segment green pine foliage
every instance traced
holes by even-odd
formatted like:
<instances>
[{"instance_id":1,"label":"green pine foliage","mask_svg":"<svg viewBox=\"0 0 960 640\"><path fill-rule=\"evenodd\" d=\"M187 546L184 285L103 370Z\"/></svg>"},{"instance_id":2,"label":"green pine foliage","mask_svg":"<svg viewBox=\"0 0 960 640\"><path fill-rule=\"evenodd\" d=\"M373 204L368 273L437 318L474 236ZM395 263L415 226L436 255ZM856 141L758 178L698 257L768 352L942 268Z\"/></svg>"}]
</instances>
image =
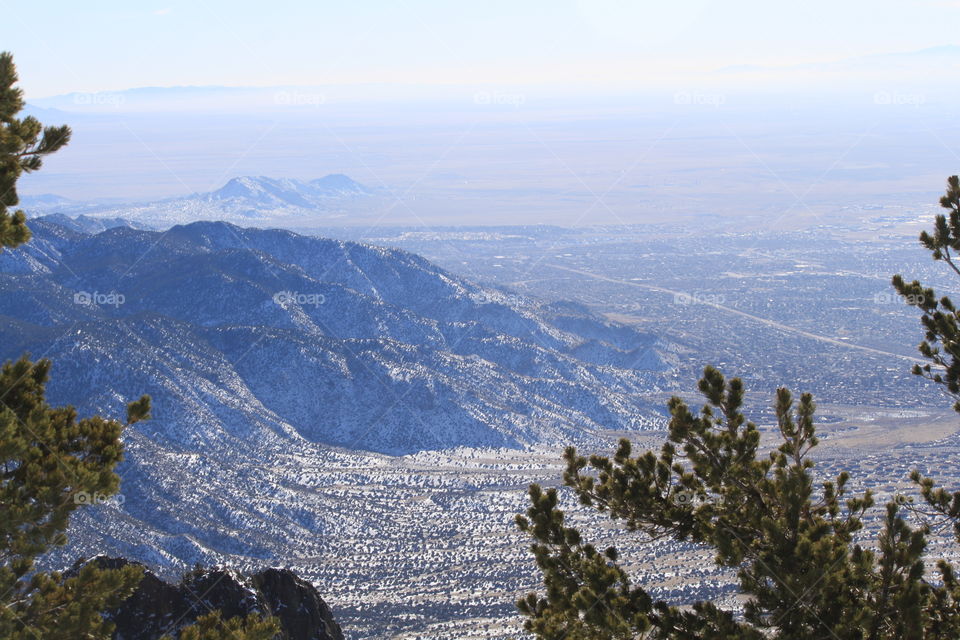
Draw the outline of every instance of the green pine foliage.
<instances>
[{"instance_id":1,"label":"green pine foliage","mask_svg":"<svg viewBox=\"0 0 960 640\"><path fill-rule=\"evenodd\" d=\"M775 401L780 443L771 453L760 453L758 428L741 413L744 389L740 379L728 379L709 366L698 384L706 402L696 414L678 397L670 401L669 439L660 450L635 453L625 438L612 456L580 456L573 447L567 449L564 483L583 504L609 516L621 525L626 535L697 543L714 549L717 564L735 569L744 604L742 616L702 601L686 608L655 599L620 566L616 548L598 550L566 523L556 489L530 488L531 505L517 524L533 538L532 552L544 579L545 593L529 595L518 603L527 630L543 640L599 640L647 638L682 638L892 640L903 638L960 638L960 610L954 568L942 561L937 582L925 575L924 557L929 529L923 522L912 526L900 501L890 501L880 515L883 525L877 540L861 545L855 539L867 512L875 506L872 492L851 496L846 472L817 486L810 452L818 445L813 421L815 406L809 393L795 401L789 390L779 389ZM923 496L960 526L960 497L940 495L931 485Z\"/></svg>"},{"instance_id":2,"label":"green pine foliage","mask_svg":"<svg viewBox=\"0 0 960 640\"><path fill-rule=\"evenodd\" d=\"M100 617L100 611L119 603L132 592L140 578L140 571L132 567L112 571L87 565L73 576L35 571L35 560L51 548L65 544L68 521L74 510L104 501L118 492L119 480L113 469L122 458L121 423L96 416L79 420L73 407L52 408L45 400L45 388L51 364L49 360L31 361L25 357L0 368L0 510L4 516L0 520L0 638L108 638L112 626ZM148 396L132 404L149 407Z\"/></svg>"},{"instance_id":3,"label":"green pine foliage","mask_svg":"<svg viewBox=\"0 0 960 640\"><path fill-rule=\"evenodd\" d=\"M4 51L0 56L0 251L4 247L15 247L29 240L30 234L23 211L17 210L11 213L9 208L17 206L19 199L16 189L16 182L22 174L38 170L42 165L43 157L53 153L65 146L70 141L71 131L67 125L44 127L35 117L16 118L24 106L22 90L15 86L18 78L12 55Z\"/></svg>"},{"instance_id":4,"label":"green pine foliage","mask_svg":"<svg viewBox=\"0 0 960 640\"><path fill-rule=\"evenodd\" d=\"M273 640L281 631L276 619L271 618L264 618L258 615L250 615L243 618L236 617L223 621L219 612L212 612L199 618L196 623L182 630L178 636L178 640ZM169 636L165 636L160 640L174 640Z\"/></svg>"},{"instance_id":5,"label":"green pine foliage","mask_svg":"<svg viewBox=\"0 0 960 640\"><path fill-rule=\"evenodd\" d=\"M925 331L924 340L917 346L920 353L931 363L914 366L913 373L922 376L942 385L956 400L953 406L960 413L960 313L948 296L938 298L933 288L924 287L919 281L906 282L901 275L894 275L892 282L894 287L907 303L920 309L922 313L921 321ZM948 178L946 194L940 199L940 206L950 211L948 215L936 215L932 234L924 230L920 236L920 243L930 251L934 260L944 262L954 274L960 276L960 266L956 263L960 255L960 177L952 176Z\"/></svg>"},{"instance_id":6,"label":"green pine foliage","mask_svg":"<svg viewBox=\"0 0 960 640\"><path fill-rule=\"evenodd\" d=\"M564 489L529 487L530 506L516 523L532 540L531 550L543 578L543 590L517 602L527 631L542 640L686 639L879 640L960 638L960 580L953 565L941 559L930 572L926 552L932 525L952 524L954 537L960 543L960 492L949 492L915 471L911 476L923 500L916 505L900 498L878 506L872 493L851 494L848 473L817 483L811 452L817 445L813 397L804 393L797 401L787 389L779 389L774 400L779 434L778 445L761 452L759 430L742 412L744 385L707 366L698 387L705 404L695 413L681 398L671 398L668 439L659 451L634 452L630 440L622 440L613 455L582 456L572 447L565 452ZM714 550L716 564L735 570L743 609L729 612L709 601L682 605L652 598L644 584L625 570L617 548L597 549L566 518L559 506L560 491L570 491L581 504L608 516L631 538L649 541L663 539L693 543ZM913 371L943 385L960 401L960 315L948 298L937 299L932 289L894 277L894 286L907 302L922 309L926 337L919 351L932 362ZM941 203L951 214L937 217L933 234L921 234L921 243L960 276L960 180L954 176ZM864 520L875 516L881 528L876 536L865 536Z\"/></svg>"}]
</instances>

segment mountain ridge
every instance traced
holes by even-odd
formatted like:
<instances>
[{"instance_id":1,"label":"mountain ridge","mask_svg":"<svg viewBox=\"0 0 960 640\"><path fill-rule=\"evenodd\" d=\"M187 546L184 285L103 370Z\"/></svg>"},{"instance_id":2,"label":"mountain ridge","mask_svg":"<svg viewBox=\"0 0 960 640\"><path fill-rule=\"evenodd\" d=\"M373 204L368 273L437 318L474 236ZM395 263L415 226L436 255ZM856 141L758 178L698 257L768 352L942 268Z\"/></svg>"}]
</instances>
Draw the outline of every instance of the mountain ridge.
<instances>
[{"instance_id":1,"label":"mountain ridge","mask_svg":"<svg viewBox=\"0 0 960 640\"><path fill-rule=\"evenodd\" d=\"M76 202L55 194L24 196L24 209L35 218L47 214L65 214L90 220L103 219L107 221L124 220L142 227L157 228L200 220L218 221L222 220L248 224L252 221L267 222L277 219L309 219L342 218L349 211L363 216L381 194L379 190L368 187L343 174L336 173L309 180L260 176L235 176L215 190L151 201L135 203L103 204Z\"/></svg>"},{"instance_id":2,"label":"mountain ridge","mask_svg":"<svg viewBox=\"0 0 960 640\"><path fill-rule=\"evenodd\" d=\"M41 220L35 224L35 240L24 249L0 255L0 306L8 320L32 327L7 333L8 345L38 353L50 348L41 337L75 324L80 335L72 348L103 353L104 365L121 360L113 379L128 381L140 378L133 361L147 335L155 367L171 357L181 375L218 379L222 385L238 375L262 406L254 412L296 429L311 441L354 449L367 434L378 436L366 449L393 454L450 446L519 446L538 441L537 429L490 407L504 404L483 386L458 380L460 372L488 379L527 413L534 406L522 387L544 385L533 404L568 416L546 432L571 434L572 424L622 426L629 423L629 390L640 390L666 367L654 348L655 339L599 319L580 307L524 300L459 279L418 256L400 250L301 236L288 231L242 229L224 222L199 222L159 232L117 226L92 235ZM355 407L324 428L316 426L324 401L333 407L359 378L376 388L388 387L399 397L443 398L441 416L457 405L455 428L416 430L417 411L408 412L395 427L412 434L405 440L377 421L375 411L358 421ZM325 381L310 402L269 381L287 374L286 368L265 379L248 364L271 359L265 345ZM220 362L228 377L217 376L192 354L205 353L209 362ZM576 389L583 409L565 405L563 389ZM159 392L156 402L179 415L171 398ZM85 404L90 411L110 411L115 403ZM175 375L167 381L175 387L182 384ZM90 388L92 398L107 392ZM375 405L386 411L382 397ZM8 346L6 357L18 355ZM63 341L53 349L67 349Z\"/></svg>"}]
</instances>

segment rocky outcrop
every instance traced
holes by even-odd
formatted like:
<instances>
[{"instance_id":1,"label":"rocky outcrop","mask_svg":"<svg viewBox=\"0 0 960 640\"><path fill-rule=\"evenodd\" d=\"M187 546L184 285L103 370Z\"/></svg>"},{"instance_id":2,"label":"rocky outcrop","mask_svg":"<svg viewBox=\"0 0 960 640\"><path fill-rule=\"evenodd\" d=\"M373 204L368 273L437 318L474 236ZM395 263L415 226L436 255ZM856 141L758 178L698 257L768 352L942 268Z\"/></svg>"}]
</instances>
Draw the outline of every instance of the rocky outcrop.
<instances>
[{"instance_id":1,"label":"rocky outcrop","mask_svg":"<svg viewBox=\"0 0 960 640\"><path fill-rule=\"evenodd\" d=\"M114 640L156 640L166 634L176 637L176 632L212 610L220 610L224 618L260 613L275 616L279 619L284 640L343 640L343 634L330 609L313 586L288 569L269 569L247 576L220 569L198 569L186 574L179 584L166 583L147 569L135 593L116 609L106 614L115 624ZM132 563L123 559L99 558L94 561L104 567L118 568Z\"/></svg>"},{"instance_id":2,"label":"rocky outcrop","mask_svg":"<svg viewBox=\"0 0 960 640\"><path fill-rule=\"evenodd\" d=\"M262 596L269 611L279 618L281 625L288 637L292 639L307 638L322 640L329 638L333 640L344 640L339 626L334 620L330 609L313 586L289 570L268 569L252 576L252 582L258 593Z\"/></svg>"}]
</instances>

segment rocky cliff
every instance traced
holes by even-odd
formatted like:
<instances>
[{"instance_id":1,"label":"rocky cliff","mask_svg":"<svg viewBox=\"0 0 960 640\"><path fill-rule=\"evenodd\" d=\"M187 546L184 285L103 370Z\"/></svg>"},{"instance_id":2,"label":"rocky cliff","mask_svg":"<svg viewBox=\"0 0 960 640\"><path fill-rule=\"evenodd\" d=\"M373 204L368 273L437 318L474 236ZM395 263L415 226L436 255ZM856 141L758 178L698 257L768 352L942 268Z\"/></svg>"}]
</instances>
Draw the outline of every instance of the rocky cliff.
<instances>
[{"instance_id":1,"label":"rocky cliff","mask_svg":"<svg viewBox=\"0 0 960 640\"><path fill-rule=\"evenodd\" d=\"M269 569L247 576L220 569L190 571L178 584L166 583L147 569L135 593L119 607L106 613L116 626L114 640L156 640L166 634L175 635L181 629L212 610L220 610L225 618L261 613L278 617L284 640L344 640L343 635L329 608L312 585L287 569ZM130 564L127 560L101 557L94 561L102 566L116 568Z\"/></svg>"}]
</instances>

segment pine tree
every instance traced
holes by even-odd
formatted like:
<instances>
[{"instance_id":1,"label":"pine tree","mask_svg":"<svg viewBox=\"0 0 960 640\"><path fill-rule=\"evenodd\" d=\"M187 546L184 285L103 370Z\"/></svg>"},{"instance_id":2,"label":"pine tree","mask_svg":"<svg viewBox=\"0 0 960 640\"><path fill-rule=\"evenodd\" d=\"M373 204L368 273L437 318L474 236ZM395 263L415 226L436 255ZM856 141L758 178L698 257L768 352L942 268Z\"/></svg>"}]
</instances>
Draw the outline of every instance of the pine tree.
<instances>
[{"instance_id":1,"label":"pine tree","mask_svg":"<svg viewBox=\"0 0 960 640\"><path fill-rule=\"evenodd\" d=\"M572 446L565 453L564 483L584 504L610 516L631 535L696 543L715 549L717 564L735 569L745 605L741 617L705 601L686 608L655 599L620 566L617 548L598 550L565 521L557 489L530 488L531 505L517 524L533 538L532 552L544 578L545 593L529 595L518 603L527 630L543 640L606 640L623 638L852 639L893 640L903 638L955 639L960 636L960 590L949 563L939 563L941 586L924 580L924 559L929 525L909 525L898 499L885 504L881 531L873 546L861 546L854 539L875 499L869 490L860 496L849 495L847 472L816 487L810 453L816 445L813 397L804 393L796 403L787 389L778 390L775 402L781 445L767 455L759 454L759 429L740 412L745 388L739 379L726 380L715 368L707 367L699 385L707 404L695 415L680 398L671 399L668 442L659 450L633 454L630 440L622 439L614 456L580 456ZM960 527L960 496L946 494L915 474L925 498Z\"/></svg>"},{"instance_id":2,"label":"pine tree","mask_svg":"<svg viewBox=\"0 0 960 640\"><path fill-rule=\"evenodd\" d=\"M52 548L65 544L69 517L75 510L102 502L119 492L119 478L113 471L122 458L121 434L124 424L96 416L79 420L74 407L50 407L44 396L51 366L50 360L30 361L26 356L0 367L0 638L12 640L50 640L109 639L114 626L100 613L121 603L132 593L143 575L134 565L111 571L90 562L71 574L36 571L36 560ZM70 127L43 127L34 117L16 118L24 105L21 90L14 86L18 78L10 53L0 53L0 251L28 242L30 234L23 211L9 213L8 208L17 204L16 182L23 173L40 169L43 157L63 147L70 139ZM223 621L216 611L180 631L180 640L268 640L280 633L276 621L255 615ZM126 426L150 418L150 397L146 395L128 405Z\"/></svg>"},{"instance_id":3,"label":"pine tree","mask_svg":"<svg viewBox=\"0 0 960 640\"><path fill-rule=\"evenodd\" d=\"M960 413L960 313L948 296L938 298L934 290L924 286L918 281L906 282L901 275L895 275L891 283L907 303L922 310L921 322L925 330L925 337L918 347L919 352L931 363L913 366L913 374L922 376L942 385L955 398L954 409ZM949 216L941 214L936 216L932 234L926 231L920 233L920 243L930 251L934 260L944 262L954 274L960 276L960 266L957 262L960 257L960 177L952 176L947 179L947 190L940 200L941 207L949 210Z\"/></svg>"},{"instance_id":4,"label":"pine tree","mask_svg":"<svg viewBox=\"0 0 960 640\"><path fill-rule=\"evenodd\" d=\"M88 565L72 576L34 571L36 559L51 548L66 543L65 533L71 513L79 508L104 501L117 492L120 482L113 469L122 458L121 423L96 416L79 420L73 407L52 408L43 396L51 364L47 359L33 362L24 357L13 363L6 363L0 370L0 503L3 515L0 525L0 638L48 638L109 637L111 627L99 612L120 602L132 592L141 575L133 566L118 570L104 570ZM149 397L130 405L127 425L149 416Z\"/></svg>"},{"instance_id":5,"label":"pine tree","mask_svg":"<svg viewBox=\"0 0 960 640\"><path fill-rule=\"evenodd\" d=\"M706 402L696 414L679 397L670 399L668 440L659 450L634 453L630 440L623 439L612 456L581 456L573 447L566 449L563 483L580 503L612 518L629 535L644 540L669 539L713 548L718 565L735 569L744 609L737 614L707 601L684 606L656 599L623 568L617 548L597 549L566 518L559 506L560 491L530 485L530 506L516 524L533 539L531 550L543 576L544 592L531 594L517 602L527 630L541 640L686 639L892 640L904 638L954 640L960 636L960 585L954 565L938 560L936 578L926 576L925 555L932 522L952 522L956 539L960 542L960 492L950 493L916 471L910 475L923 499L923 507L896 498L879 507L871 491L852 496L846 471L818 486L810 453L818 444L814 423L815 403L808 393L795 400L787 389L779 389L774 400L780 445L765 455L759 451L760 432L743 414L744 385L707 366L698 387ZM914 371L946 385L955 396L960 392L960 317L948 299L936 300L932 291L897 277L893 285L923 310L927 337L920 349L934 364ZM938 215L934 234L922 234L922 243L960 274L953 261L960 250L960 181L952 176L943 205L951 209L950 220ZM861 540L866 516L876 513L881 527L875 539Z\"/></svg>"},{"instance_id":6,"label":"pine tree","mask_svg":"<svg viewBox=\"0 0 960 640\"><path fill-rule=\"evenodd\" d=\"M0 56L0 251L4 247L15 247L25 242L31 237L23 211L19 210L10 213L9 208L17 205L19 201L16 184L21 175L41 168L43 157L59 150L69 142L72 130L67 126L43 127L35 117L16 118L24 106L22 90L15 86L18 78L12 55L4 51Z\"/></svg>"}]
</instances>

